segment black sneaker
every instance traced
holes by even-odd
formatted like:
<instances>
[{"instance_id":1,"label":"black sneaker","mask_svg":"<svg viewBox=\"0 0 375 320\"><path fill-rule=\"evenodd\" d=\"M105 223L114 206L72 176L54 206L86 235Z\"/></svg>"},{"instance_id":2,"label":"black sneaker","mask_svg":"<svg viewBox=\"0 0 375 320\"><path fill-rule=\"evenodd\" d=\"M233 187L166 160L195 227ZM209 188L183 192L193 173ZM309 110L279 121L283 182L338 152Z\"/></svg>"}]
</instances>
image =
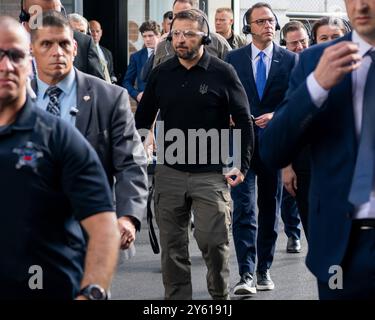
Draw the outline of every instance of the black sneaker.
<instances>
[{"instance_id":1,"label":"black sneaker","mask_svg":"<svg viewBox=\"0 0 375 320\"><path fill-rule=\"evenodd\" d=\"M257 271L257 283L256 288L261 291L269 290L273 290L275 287L274 283L271 278L270 275L269 270L265 270L267 271L260 271L262 272Z\"/></svg>"},{"instance_id":2,"label":"black sneaker","mask_svg":"<svg viewBox=\"0 0 375 320\"><path fill-rule=\"evenodd\" d=\"M240 281L235 285L233 292L236 295L244 295L255 294L256 292L256 288L253 284L253 276L249 273L244 273L241 277Z\"/></svg>"},{"instance_id":3,"label":"black sneaker","mask_svg":"<svg viewBox=\"0 0 375 320\"><path fill-rule=\"evenodd\" d=\"M289 239L288 237L287 248L287 253L300 253L301 251L301 244L299 239L296 239L292 237L290 237Z\"/></svg>"}]
</instances>

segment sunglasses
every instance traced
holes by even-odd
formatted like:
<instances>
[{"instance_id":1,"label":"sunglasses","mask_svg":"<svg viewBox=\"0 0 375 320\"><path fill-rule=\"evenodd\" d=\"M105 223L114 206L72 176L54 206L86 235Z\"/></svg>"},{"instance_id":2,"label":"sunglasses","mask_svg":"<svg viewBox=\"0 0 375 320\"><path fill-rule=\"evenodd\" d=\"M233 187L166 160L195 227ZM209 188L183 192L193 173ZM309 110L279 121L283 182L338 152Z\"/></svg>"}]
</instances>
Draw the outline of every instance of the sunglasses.
<instances>
[{"instance_id":1,"label":"sunglasses","mask_svg":"<svg viewBox=\"0 0 375 320\"><path fill-rule=\"evenodd\" d=\"M21 50L17 49L12 49L4 50L0 48L0 63L4 57L7 56L10 61L13 65L18 65L22 63L27 56L28 54L25 52Z\"/></svg>"}]
</instances>

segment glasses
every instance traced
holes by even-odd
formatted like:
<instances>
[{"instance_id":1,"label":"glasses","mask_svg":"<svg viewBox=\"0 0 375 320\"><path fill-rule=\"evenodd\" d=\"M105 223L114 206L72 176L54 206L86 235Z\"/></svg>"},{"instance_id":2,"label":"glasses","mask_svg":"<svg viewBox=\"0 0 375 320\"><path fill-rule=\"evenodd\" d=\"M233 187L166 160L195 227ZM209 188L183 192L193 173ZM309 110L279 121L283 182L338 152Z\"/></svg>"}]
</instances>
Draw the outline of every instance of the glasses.
<instances>
[{"instance_id":1,"label":"glasses","mask_svg":"<svg viewBox=\"0 0 375 320\"><path fill-rule=\"evenodd\" d=\"M293 47L297 47L300 43L303 46L307 45L308 41L306 38L304 39L293 41L288 42L286 43L292 46Z\"/></svg>"},{"instance_id":2,"label":"glasses","mask_svg":"<svg viewBox=\"0 0 375 320\"><path fill-rule=\"evenodd\" d=\"M4 57L7 56L10 61L13 65L20 65L28 55L26 52L16 49L12 49L6 50L0 49L0 63Z\"/></svg>"},{"instance_id":3,"label":"glasses","mask_svg":"<svg viewBox=\"0 0 375 320\"><path fill-rule=\"evenodd\" d=\"M252 23L258 24L257 25L262 27L266 25L266 21L267 22L271 25L276 25L276 19L274 18L271 18L267 19L258 19L251 22Z\"/></svg>"},{"instance_id":4,"label":"glasses","mask_svg":"<svg viewBox=\"0 0 375 320\"><path fill-rule=\"evenodd\" d=\"M183 35L185 39L190 39L194 38L198 36L203 36L207 35L203 32L198 32L187 30L172 30L171 33L172 37L175 38L180 38L181 35Z\"/></svg>"}]
</instances>

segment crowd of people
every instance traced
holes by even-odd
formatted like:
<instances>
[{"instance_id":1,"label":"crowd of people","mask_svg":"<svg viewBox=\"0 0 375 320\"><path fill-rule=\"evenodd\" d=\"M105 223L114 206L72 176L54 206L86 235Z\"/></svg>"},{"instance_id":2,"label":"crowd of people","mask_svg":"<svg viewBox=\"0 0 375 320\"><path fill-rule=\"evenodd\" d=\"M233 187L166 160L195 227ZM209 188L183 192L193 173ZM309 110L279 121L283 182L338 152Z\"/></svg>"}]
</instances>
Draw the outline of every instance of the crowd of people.
<instances>
[{"instance_id":1,"label":"crowd of people","mask_svg":"<svg viewBox=\"0 0 375 320\"><path fill-rule=\"evenodd\" d=\"M129 65L120 82L117 78L111 51L100 44L103 33L100 21L86 19L77 13L67 15L60 0L26 0L21 2L20 23L9 17L0 17L0 154L2 220L0 242L4 258L0 267L1 299L75 299L104 300L110 298L109 288L116 266L119 250L132 246L141 227L149 196L147 169L153 156L156 160L153 200L160 238L162 279L167 300L192 300L191 265L189 253L189 233L192 228L207 269L207 289L213 300L226 300L233 296L255 295L258 290L273 290L279 287L272 281L271 272L281 216L287 240L286 253L301 253L301 236L305 234L308 247L307 266L317 279L320 299L375 299L375 187L374 183L375 139L372 122L375 118L375 0L345 0L348 18L324 17L313 24L291 21L282 27L269 4L261 1L253 5L244 14L242 36L233 31L234 16L231 8L218 8L215 14L215 32L210 30L208 19L193 0L174 0L172 10L164 13L162 27L156 21L146 21L138 28L145 47L131 55ZM229 283L230 235L232 231L238 266L238 283ZM332 265L343 269L343 288L331 288ZM43 280L30 285L30 268L41 267ZM31 17L29 9L35 5L42 9ZM134 115L130 109L131 98L138 104ZM275 41L276 31L280 31L280 44Z\"/></svg>"}]
</instances>

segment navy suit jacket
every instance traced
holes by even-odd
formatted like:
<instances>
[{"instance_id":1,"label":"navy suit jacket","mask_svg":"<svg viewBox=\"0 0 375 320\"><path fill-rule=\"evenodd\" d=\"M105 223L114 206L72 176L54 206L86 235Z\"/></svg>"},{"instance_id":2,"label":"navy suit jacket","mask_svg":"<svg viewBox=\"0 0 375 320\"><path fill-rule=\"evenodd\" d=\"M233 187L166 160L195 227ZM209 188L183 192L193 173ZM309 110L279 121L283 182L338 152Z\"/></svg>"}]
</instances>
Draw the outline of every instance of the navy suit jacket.
<instances>
[{"instance_id":1,"label":"navy suit jacket","mask_svg":"<svg viewBox=\"0 0 375 320\"><path fill-rule=\"evenodd\" d=\"M138 94L144 91L146 83L141 80L141 73L142 69L148 58L148 52L147 48L144 48L131 55L129 65L122 84L123 87L126 88L132 98L136 100ZM134 87L135 83L137 86L137 88Z\"/></svg>"},{"instance_id":2,"label":"navy suit jacket","mask_svg":"<svg viewBox=\"0 0 375 320\"><path fill-rule=\"evenodd\" d=\"M257 117L263 114L274 112L277 106L282 102L288 87L288 83L291 72L297 60L297 55L280 47L274 43L273 56L271 66L262 100L259 98L253 73L252 62L251 63L252 51L251 44L236 50L231 51L227 54L226 59L227 62L233 65L246 91L253 117Z\"/></svg>"},{"instance_id":3,"label":"navy suit jacket","mask_svg":"<svg viewBox=\"0 0 375 320\"><path fill-rule=\"evenodd\" d=\"M303 145L311 144L312 165L309 208L309 251L307 257L307 266L320 281L327 282L330 277L329 268L333 265L340 265L347 250L352 222L351 217L354 207L347 201L355 165L357 149L352 97L352 74L347 75L340 83L330 90L329 97L320 109L315 106L307 89L306 78L314 71L325 48L340 41L351 39L351 33L332 43L315 46L303 52L300 57L299 63L292 75L286 97L260 138L260 155L268 165L279 168L284 167L291 162Z\"/></svg>"}]
</instances>

